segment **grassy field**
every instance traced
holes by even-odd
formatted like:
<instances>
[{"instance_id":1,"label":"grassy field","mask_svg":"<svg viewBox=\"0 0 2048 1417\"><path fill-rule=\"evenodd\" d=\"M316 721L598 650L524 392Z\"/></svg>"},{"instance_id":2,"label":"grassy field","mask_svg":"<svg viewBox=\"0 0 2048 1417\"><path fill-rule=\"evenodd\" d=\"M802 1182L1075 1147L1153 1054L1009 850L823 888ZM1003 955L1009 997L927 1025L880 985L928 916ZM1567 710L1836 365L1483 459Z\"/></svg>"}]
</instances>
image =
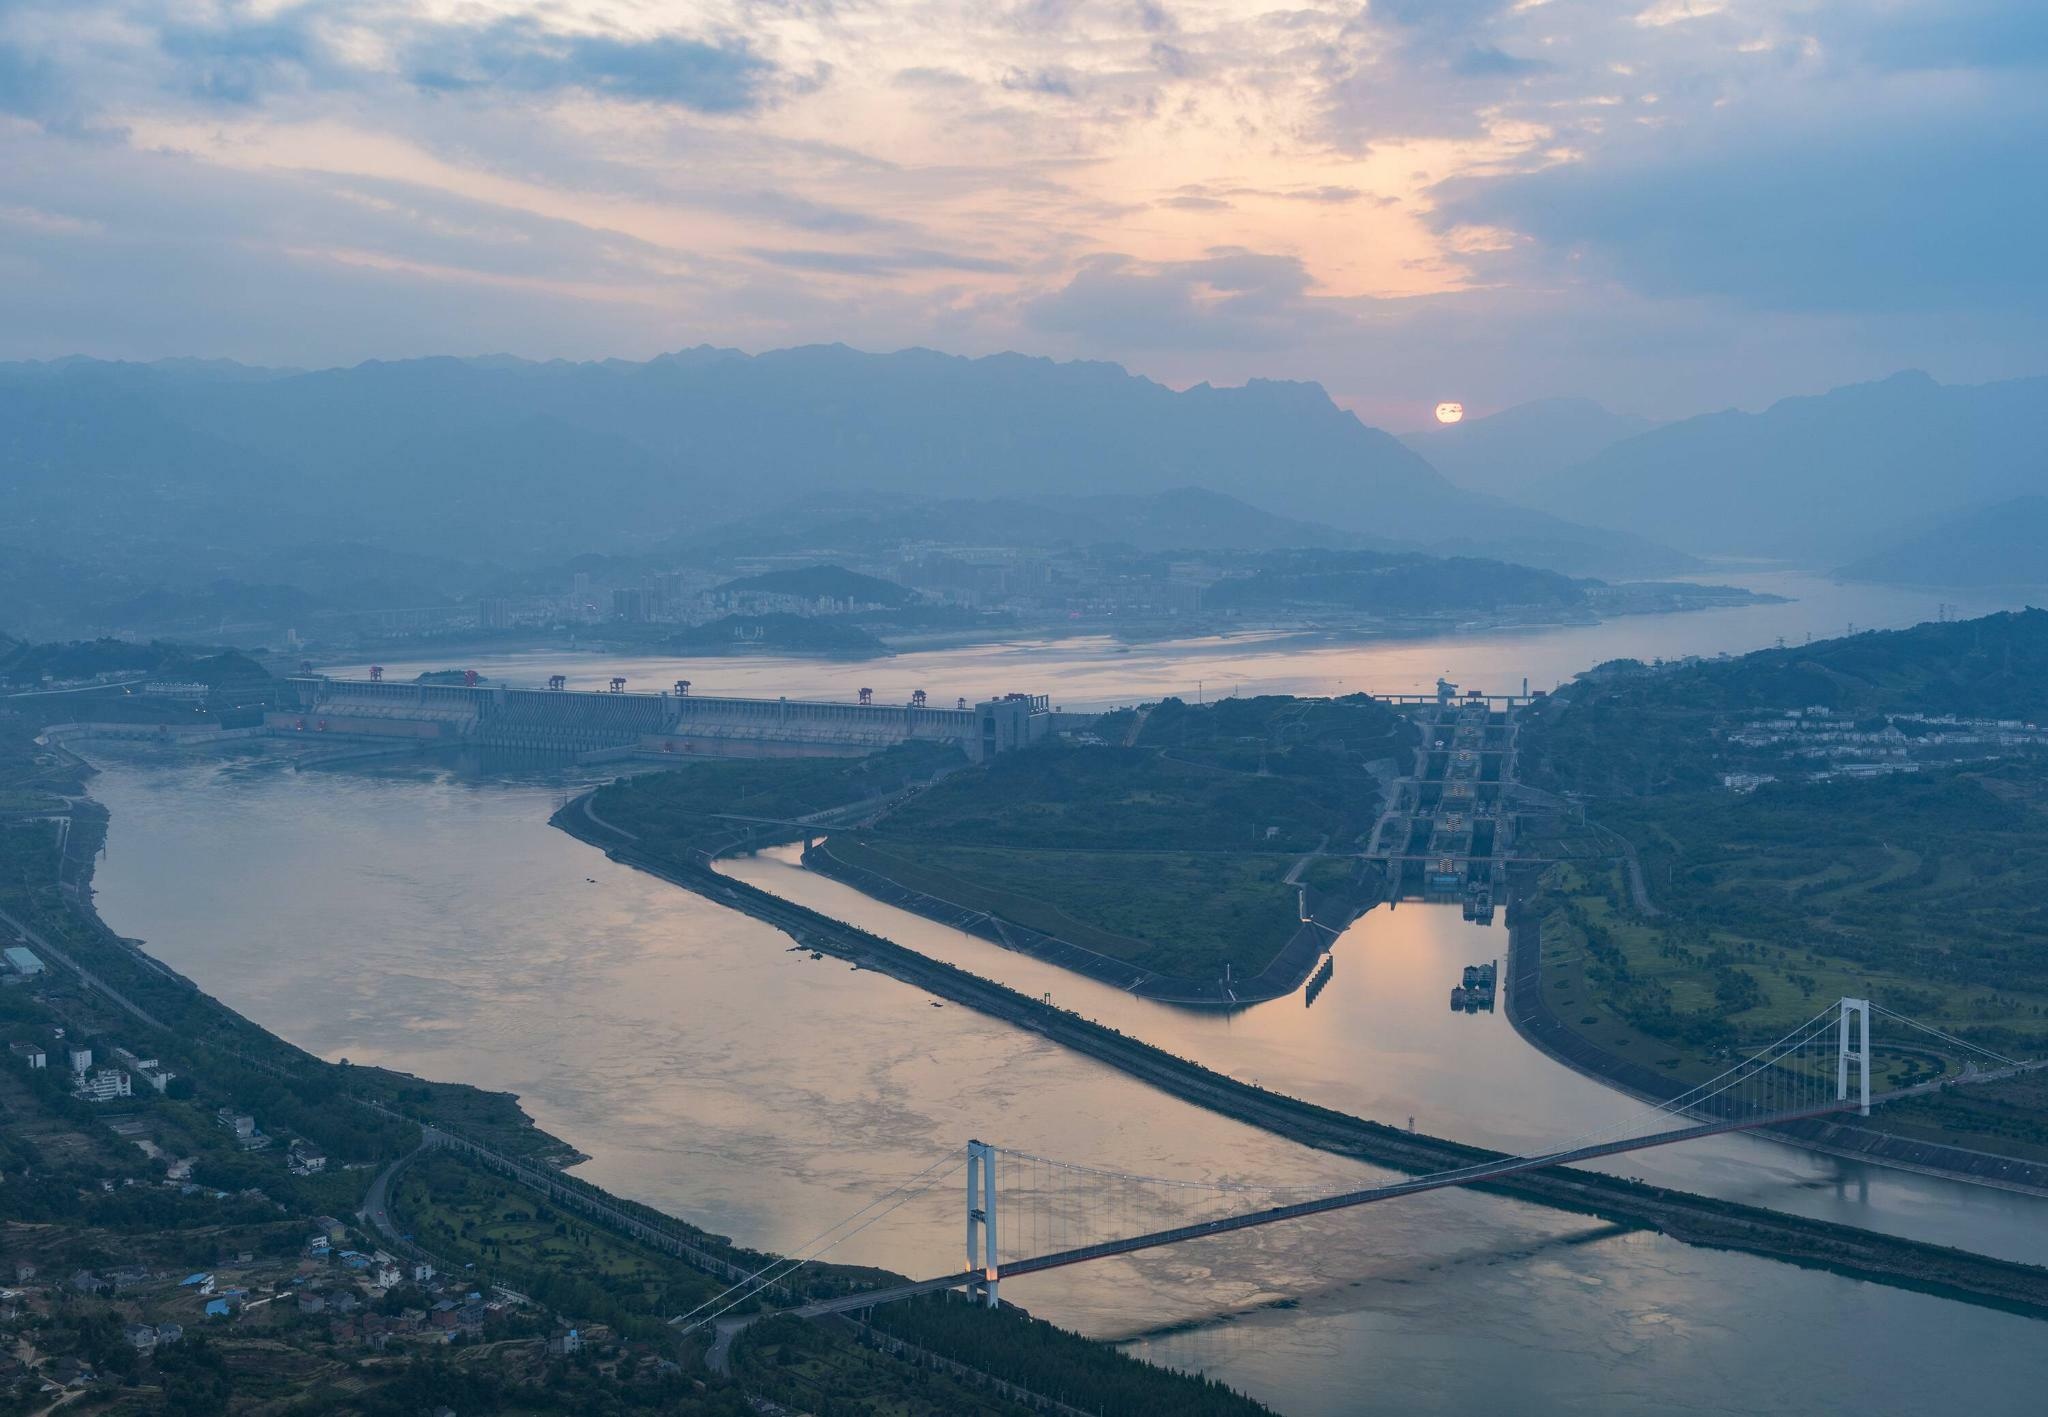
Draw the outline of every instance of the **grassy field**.
<instances>
[{"instance_id":1,"label":"grassy field","mask_svg":"<svg viewBox=\"0 0 2048 1417\"><path fill-rule=\"evenodd\" d=\"M1299 893L1283 880L1296 861L1320 848L1334 854L1309 866L1302 879L1317 892L1342 891L1353 879L1352 853L1380 808L1380 786L1371 765L1399 754L1414 737L1412 726L1376 701L1260 697L1196 706L1169 698L1140 716L1126 711L1104 722L1094 744L1046 743L952 775L904 802L857 839L834 837L834 854L916 890L1157 972L1202 981L1263 970L1299 926Z\"/></svg>"},{"instance_id":2,"label":"grassy field","mask_svg":"<svg viewBox=\"0 0 2048 1417\"><path fill-rule=\"evenodd\" d=\"M699 761L671 770L618 779L597 789L592 806L604 820L638 837L642 846L686 861L698 852L738 842L750 827L746 819L791 819L888 795L960 763L960 754L949 745L906 744L868 757ZM786 841L789 832L769 829L768 837Z\"/></svg>"},{"instance_id":3,"label":"grassy field","mask_svg":"<svg viewBox=\"0 0 2048 1417\"><path fill-rule=\"evenodd\" d=\"M1619 866L1586 863L1554 867L1544 881L1544 1000L1559 1019L1610 1052L1679 1080L1694 1082L1721 1072L1732 1057L1780 1037L1842 996L1867 997L1957 1035L1989 1040L2012 1057L2048 1054L2048 995L1959 981L1933 981L1912 966L1888 967L1831 953L1812 937L1720 927L1685 914L1641 919L1629 904ZM1877 1119L1885 1129L2008 1154L2048 1158L2048 1080L2035 1078L1954 1092L1884 1110ZM1953 1070L1925 1036L1882 1022L1876 1030L1874 1091L1910 1085Z\"/></svg>"},{"instance_id":4,"label":"grassy field","mask_svg":"<svg viewBox=\"0 0 2048 1417\"><path fill-rule=\"evenodd\" d=\"M1240 976L1260 971L1299 924L1297 892L1282 881L1296 858L1290 855L1072 851L952 846L834 837L831 851L849 864L874 870L909 888L1000 917L1140 967L1202 979L1220 976L1227 961Z\"/></svg>"}]
</instances>

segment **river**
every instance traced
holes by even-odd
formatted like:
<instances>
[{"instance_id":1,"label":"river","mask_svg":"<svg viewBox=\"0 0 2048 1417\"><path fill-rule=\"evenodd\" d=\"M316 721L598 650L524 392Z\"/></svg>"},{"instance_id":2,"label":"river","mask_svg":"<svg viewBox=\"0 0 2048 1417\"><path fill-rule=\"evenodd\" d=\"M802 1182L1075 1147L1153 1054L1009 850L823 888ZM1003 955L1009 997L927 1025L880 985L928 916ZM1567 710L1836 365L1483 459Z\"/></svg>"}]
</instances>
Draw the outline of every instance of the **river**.
<instances>
[{"instance_id":1,"label":"river","mask_svg":"<svg viewBox=\"0 0 2048 1417\"><path fill-rule=\"evenodd\" d=\"M114 813L98 898L105 918L241 1011L314 1052L517 1092L540 1123L591 1154L591 1179L757 1245L789 1250L967 1138L1154 1175L1348 1187L1377 1174L1169 1099L1028 1034L830 959L813 961L771 928L607 860L545 824L569 786L424 768L380 774L293 771L276 761L105 754L93 791ZM1914 1412L1940 1407L2032 1413L2048 1380L2048 1331L2028 1319L1749 1257L1711 1252L1509 1200L1447 1192L1005 1284L1005 1295L1056 1321L1235 1384L1297 1417L1356 1412ZM1375 910L1337 943L1337 975L1312 1009L1295 996L1225 1019L1147 1005L853 895L771 853L728 869L1246 1077L1421 1130L1513 1146L1576 1131L1627 1104L1529 1052L1498 1015L1450 1015L1443 1002L1456 967L1501 953L1505 937L1442 909ZM917 667L965 694L1023 682L1103 702L1155 694L1169 674L1262 687L1313 688L1313 673L1392 677L1403 655L1421 681L1447 668L1470 684L1559 652L1547 637L1577 638L1585 662L1639 651L1634 619L1598 648L1574 629L1419 646L1314 647L1243 655L1238 644L1133 649L1073 644L955 652ZM1748 1139L1625 1158L1624 1171L1774 1205L2041 1261L2048 1204L1821 1160ZM959 1264L960 1204L951 1187L857 1235L833 1257L934 1274ZM1696 623L1784 606L1666 618L1703 651L1742 648L1771 624L1724 619L1719 642ZM784 693L833 694L846 667L782 664Z\"/></svg>"},{"instance_id":2,"label":"river","mask_svg":"<svg viewBox=\"0 0 2048 1417\"><path fill-rule=\"evenodd\" d=\"M391 680L451 667L473 668L496 682L538 687L558 673L574 688L599 689L616 673L634 690L657 690L685 678L696 694L853 700L859 687L872 687L879 702L905 702L920 687L935 705L1015 690L1048 693L1062 708L1094 709L1172 694L1192 699L1243 691L1304 694L1428 692L1442 673L1464 686L1500 693L1555 686L1603 660L1734 653L1838 635L1849 629L1900 627L1935 617L1943 601L1937 592L1839 583L1799 572L1729 572L1704 578L1782 597L1781 601L1714 610L1624 616L1599 624L1495 630L1426 638L1255 635L1124 642L1100 635L909 652L874 661L842 662L751 655L688 658L547 649L482 657L392 654L380 662ZM2018 607L2017 601L1982 595L1949 602L1960 616ZM345 676L367 672L368 663L332 666L329 672Z\"/></svg>"}]
</instances>

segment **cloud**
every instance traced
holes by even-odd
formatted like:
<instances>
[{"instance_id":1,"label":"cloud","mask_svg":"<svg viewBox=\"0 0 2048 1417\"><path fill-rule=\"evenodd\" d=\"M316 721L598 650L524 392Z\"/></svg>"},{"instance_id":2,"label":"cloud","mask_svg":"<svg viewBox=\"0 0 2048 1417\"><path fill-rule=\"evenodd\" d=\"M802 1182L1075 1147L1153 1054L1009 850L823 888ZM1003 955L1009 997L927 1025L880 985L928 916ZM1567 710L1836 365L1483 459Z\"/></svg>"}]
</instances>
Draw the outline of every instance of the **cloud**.
<instances>
[{"instance_id":1,"label":"cloud","mask_svg":"<svg viewBox=\"0 0 2048 1417\"><path fill-rule=\"evenodd\" d=\"M26 117L39 117L48 113L58 91L54 69L47 61L28 54L18 45L0 41L0 111Z\"/></svg>"},{"instance_id":2,"label":"cloud","mask_svg":"<svg viewBox=\"0 0 2048 1417\"><path fill-rule=\"evenodd\" d=\"M1084 345L1146 349L1266 351L1300 339L1325 322L1325 315L1311 307L1312 279L1299 258L1221 246L1192 261L1142 262L1123 255L1104 255L1089 259L1064 287L1030 303L1025 322L1036 330L1080 338Z\"/></svg>"},{"instance_id":3,"label":"cloud","mask_svg":"<svg viewBox=\"0 0 2048 1417\"><path fill-rule=\"evenodd\" d=\"M242 105L253 103L279 86L302 81L346 82L341 66L329 64L325 47L313 26L318 10L306 6L255 19L236 9L223 22L207 25L171 20L157 32L157 45L172 62L172 82L189 95L205 101Z\"/></svg>"},{"instance_id":4,"label":"cloud","mask_svg":"<svg viewBox=\"0 0 2048 1417\"><path fill-rule=\"evenodd\" d=\"M1075 80L1072 72L1058 68L1045 68L1029 71L1014 68L1004 73L1000 86L1009 91L1072 98L1075 94Z\"/></svg>"},{"instance_id":5,"label":"cloud","mask_svg":"<svg viewBox=\"0 0 2048 1417\"><path fill-rule=\"evenodd\" d=\"M645 39L625 39L607 35L559 33L526 18L508 18L481 29L447 25L414 40L405 57L410 78L425 88L447 90L511 89L536 94L574 88L627 102L674 105L704 113L744 113L763 105L776 66L755 52L745 39L705 40L668 35Z\"/></svg>"},{"instance_id":6,"label":"cloud","mask_svg":"<svg viewBox=\"0 0 2048 1417\"><path fill-rule=\"evenodd\" d=\"M1904 4L1884 8L1860 6L1838 7L1822 15L1817 29L1821 39L1876 67L1898 71L2030 69L2048 67L2048 7L2037 0L1909 0Z\"/></svg>"},{"instance_id":7,"label":"cloud","mask_svg":"<svg viewBox=\"0 0 2048 1417\"><path fill-rule=\"evenodd\" d=\"M2042 309L2048 293L2039 235L2048 222L2048 185L2035 180L2048 102L2011 108L1986 105L1955 110L1948 102L1818 121L1809 116L1760 112L1714 124L1677 150L1647 139L1531 173L1447 184L1432 220L1442 232L1466 226L1505 227L1538 243L1535 259L1657 296L1726 298L1753 310L1862 312L2015 306ZM1510 279L1529 254L1511 247L1490 270Z\"/></svg>"},{"instance_id":8,"label":"cloud","mask_svg":"<svg viewBox=\"0 0 2048 1417\"><path fill-rule=\"evenodd\" d=\"M1494 46L1481 44L1465 47L1451 63L1452 72L1462 77L1516 77L1545 72L1553 67L1541 61L1513 56Z\"/></svg>"},{"instance_id":9,"label":"cloud","mask_svg":"<svg viewBox=\"0 0 2048 1417\"><path fill-rule=\"evenodd\" d=\"M699 338L756 346L817 340L1045 349L1124 360L1177 380L1318 376L1356 402L1449 389L1476 404L1603 383L1660 412L1924 364L1951 378L2038 370L2048 317L2028 238L2042 226L2033 175L2048 134L2048 4L2033 0L1370 0L1290 0L1282 6L1142 0L863 0L690 0L0 0L0 340L17 352L239 353L290 361L456 347L631 354Z\"/></svg>"},{"instance_id":10,"label":"cloud","mask_svg":"<svg viewBox=\"0 0 2048 1417\"><path fill-rule=\"evenodd\" d=\"M756 259L783 268L847 275L878 276L917 271L939 271L1001 273L1014 270L1014 265L1006 261L932 250L906 249L872 252L799 249L752 248L746 253Z\"/></svg>"}]
</instances>

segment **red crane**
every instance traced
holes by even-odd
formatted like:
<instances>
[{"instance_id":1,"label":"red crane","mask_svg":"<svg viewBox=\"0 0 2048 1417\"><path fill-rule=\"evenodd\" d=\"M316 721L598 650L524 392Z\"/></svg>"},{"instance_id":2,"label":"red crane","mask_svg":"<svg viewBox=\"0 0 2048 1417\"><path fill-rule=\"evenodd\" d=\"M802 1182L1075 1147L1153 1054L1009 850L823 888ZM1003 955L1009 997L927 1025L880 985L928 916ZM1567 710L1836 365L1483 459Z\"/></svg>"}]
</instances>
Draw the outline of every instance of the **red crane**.
<instances>
[{"instance_id":1,"label":"red crane","mask_svg":"<svg viewBox=\"0 0 2048 1417\"><path fill-rule=\"evenodd\" d=\"M623 693L627 682L626 678L619 676L613 676L610 680L610 692L616 694Z\"/></svg>"},{"instance_id":2,"label":"red crane","mask_svg":"<svg viewBox=\"0 0 2048 1417\"><path fill-rule=\"evenodd\" d=\"M858 690L858 702L862 705L871 705L873 701L873 688L863 687Z\"/></svg>"},{"instance_id":3,"label":"red crane","mask_svg":"<svg viewBox=\"0 0 2048 1417\"><path fill-rule=\"evenodd\" d=\"M372 665L369 670L371 682L381 682L384 672L383 666L379 665Z\"/></svg>"},{"instance_id":4,"label":"red crane","mask_svg":"<svg viewBox=\"0 0 2048 1417\"><path fill-rule=\"evenodd\" d=\"M559 674L551 675L547 682L550 690L560 691L566 687L566 676Z\"/></svg>"},{"instance_id":5,"label":"red crane","mask_svg":"<svg viewBox=\"0 0 2048 1417\"><path fill-rule=\"evenodd\" d=\"M464 682L467 687L475 687L479 680L479 673L473 669L464 670Z\"/></svg>"},{"instance_id":6,"label":"red crane","mask_svg":"<svg viewBox=\"0 0 2048 1417\"><path fill-rule=\"evenodd\" d=\"M688 696L691 686L691 681L687 679L679 679L674 682L674 691L678 697Z\"/></svg>"},{"instance_id":7,"label":"red crane","mask_svg":"<svg viewBox=\"0 0 2048 1417\"><path fill-rule=\"evenodd\" d=\"M910 703L913 708L922 708L926 706L927 700L927 694L925 690L919 689L913 692Z\"/></svg>"}]
</instances>

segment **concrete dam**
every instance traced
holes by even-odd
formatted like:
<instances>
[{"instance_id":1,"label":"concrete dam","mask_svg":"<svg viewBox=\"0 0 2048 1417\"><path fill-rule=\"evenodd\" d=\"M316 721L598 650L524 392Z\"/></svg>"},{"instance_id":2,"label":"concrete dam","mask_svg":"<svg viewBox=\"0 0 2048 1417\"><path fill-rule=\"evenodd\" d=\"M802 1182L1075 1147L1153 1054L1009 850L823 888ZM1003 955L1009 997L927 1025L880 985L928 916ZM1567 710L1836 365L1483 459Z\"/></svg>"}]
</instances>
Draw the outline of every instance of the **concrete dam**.
<instances>
[{"instance_id":1,"label":"concrete dam","mask_svg":"<svg viewBox=\"0 0 2048 1417\"><path fill-rule=\"evenodd\" d=\"M963 707L710 697L668 692L585 691L301 676L292 680L299 707L268 713L265 726L271 733L321 735L357 740L402 740L561 755L590 759L863 755L909 741L953 743L975 761L1027 745L1056 728L1077 728L1095 716L1055 714L1043 695L1012 694Z\"/></svg>"}]
</instances>

